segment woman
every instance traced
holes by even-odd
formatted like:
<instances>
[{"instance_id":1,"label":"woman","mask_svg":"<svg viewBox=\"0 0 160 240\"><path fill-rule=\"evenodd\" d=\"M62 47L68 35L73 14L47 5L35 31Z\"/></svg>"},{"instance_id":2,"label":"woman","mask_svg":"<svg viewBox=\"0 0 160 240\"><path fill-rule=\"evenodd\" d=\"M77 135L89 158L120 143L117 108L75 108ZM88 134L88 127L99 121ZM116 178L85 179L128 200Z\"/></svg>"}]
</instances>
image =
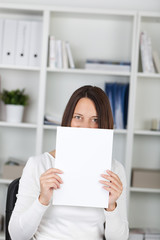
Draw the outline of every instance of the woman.
<instances>
[{"instance_id":1,"label":"woman","mask_svg":"<svg viewBox=\"0 0 160 240\"><path fill-rule=\"evenodd\" d=\"M109 191L109 203L107 209L83 207L55 206L52 205L52 197L54 198L53 192L63 184L61 177L62 171L54 168L55 156L55 151L54 151L35 157L31 157L28 161L24 169L20 182L17 201L9 224L9 230L12 240L27 240L31 239L44 240L60 240L64 239L69 240L102 240L104 235L107 240L126 240L128 237L128 225L126 211L126 182L124 169L120 163L114 160L112 166L112 171L106 170L106 174L102 174L103 180L100 180L103 188L107 191ZM61 125L71 127L96 128L113 129L113 118L108 98L104 92L98 87L84 86L75 91L71 97L65 109Z\"/></svg>"}]
</instances>

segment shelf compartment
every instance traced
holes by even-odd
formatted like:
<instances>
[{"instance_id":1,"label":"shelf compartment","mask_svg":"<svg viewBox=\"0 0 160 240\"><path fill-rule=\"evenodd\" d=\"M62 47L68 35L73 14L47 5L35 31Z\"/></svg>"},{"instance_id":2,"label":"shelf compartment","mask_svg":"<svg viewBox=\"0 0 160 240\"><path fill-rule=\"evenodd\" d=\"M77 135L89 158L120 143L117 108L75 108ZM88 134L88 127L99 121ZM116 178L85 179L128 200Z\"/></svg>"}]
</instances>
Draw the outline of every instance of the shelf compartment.
<instances>
[{"instance_id":1,"label":"shelf compartment","mask_svg":"<svg viewBox=\"0 0 160 240\"><path fill-rule=\"evenodd\" d=\"M39 93L38 88L39 90L39 82L40 72L36 71L26 71L20 70L16 71L12 69L1 69L1 91L3 91L3 89L11 90L20 89L25 89L25 93L30 96L29 97L29 102L27 106L25 106L24 111L23 122L28 123L36 123L37 121ZM5 111L6 113L5 105L3 102L0 107L0 119L1 121L5 121Z\"/></svg>"},{"instance_id":2,"label":"shelf compartment","mask_svg":"<svg viewBox=\"0 0 160 240\"><path fill-rule=\"evenodd\" d=\"M159 226L160 220L159 218L160 214L160 210L159 206L160 198L160 194L154 193L149 194L145 192L131 192L130 200L129 213L129 219L130 227L133 228L139 227L140 228L155 228L159 229L160 224Z\"/></svg>"},{"instance_id":3,"label":"shelf compartment","mask_svg":"<svg viewBox=\"0 0 160 240\"><path fill-rule=\"evenodd\" d=\"M60 39L69 42L71 49L76 68L84 68L86 59L103 59L117 61L131 61L131 55L132 35L134 14L132 15L121 15L113 16L108 12L93 12L89 11L85 13L83 11L78 13L71 11L60 11L56 12L56 11L51 12L50 23L49 35L53 35L56 39ZM123 29L123 33L115 30L116 29ZM122 49L121 44L122 41L124 46L125 44L125 49ZM112 39L119 39L119 41L115 43ZM79 30L77 33L77 28Z\"/></svg>"},{"instance_id":4,"label":"shelf compartment","mask_svg":"<svg viewBox=\"0 0 160 240\"><path fill-rule=\"evenodd\" d=\"M152 78L148 77L144 79L140 78L137 82L136 96L135 115L134 113L135 117L134 129L150 130L152 126L152 120L155 119L160 119L160 113L159 108L160 96L159 91L160 93L160 82L158 78Z\"/></svg>"},{"instance_id":5,"label":"shelf compartment","mask_svg":"<svg viewBox=\"0 0 160 240\"><path fill-rule=\"evenodd\" d=\"M132 168L140 168L155 169L159 169L160 167L159 159L160 153L160 138L156 136L152 135L136 135L134 136L133 151L132 164Z\"/></svg>"},{"instance_id":6,"label":"shelf compartment","mask_svg":"<svg viewBox=\"0 0 160 240\"><path fill-rule=\"evenodd\" d=\"M34 156L35 155L36 143L36 129L34 128L16 128L12 127L8 128L4 127L0 127L0 137L1 135L0 142L0 158L2 163L5 162L11 157L22 160L26 162L30 156Z\"/></svg>"}]
</instances>

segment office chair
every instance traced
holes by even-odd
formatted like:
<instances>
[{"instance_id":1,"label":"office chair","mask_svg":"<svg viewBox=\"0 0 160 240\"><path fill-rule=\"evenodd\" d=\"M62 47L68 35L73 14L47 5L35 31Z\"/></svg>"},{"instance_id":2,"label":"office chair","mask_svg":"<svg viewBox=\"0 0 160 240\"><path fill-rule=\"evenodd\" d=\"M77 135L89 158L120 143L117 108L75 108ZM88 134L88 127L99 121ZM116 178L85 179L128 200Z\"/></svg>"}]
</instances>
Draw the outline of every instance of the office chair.
<instances>
[{"instance_id":1,"label":"office chair","mask_svg":"<svg viewBox=\"0 0 160 240\"><path fill-rule=\"evenodd\" d=\"M5 225L5 240L11 240L11 238L8 231L8 227L11 215L17 199L16 194L17 196L19 186L19 182L20 178L18 178L16 179L10 183L8 189L7 193L6 208Z\"/></svg>"}]
</instances>

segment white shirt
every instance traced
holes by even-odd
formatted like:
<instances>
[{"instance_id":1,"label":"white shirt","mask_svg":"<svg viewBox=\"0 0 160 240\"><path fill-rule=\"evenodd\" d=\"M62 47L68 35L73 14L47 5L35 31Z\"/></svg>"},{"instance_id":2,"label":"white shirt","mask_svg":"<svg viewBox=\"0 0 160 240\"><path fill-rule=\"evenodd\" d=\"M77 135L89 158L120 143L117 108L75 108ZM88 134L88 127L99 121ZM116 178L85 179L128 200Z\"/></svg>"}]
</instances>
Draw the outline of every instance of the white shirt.
<instances>
[{"instance_id":1,"label":"white shirt","mask_svg":"<svg viewBox=\"0 0 160 240\"><path fill-rule=\"evenodd\" d=\"M126 210L126 180L124 168L119 162L113 160L112 167L112 171L118 174L123 184L123 191L117 202L117 206L115 210L111 212L108 212L101 208L83 207L57 206L52 205L52 199L49 206L45 206L40 203L38 199L40 192L40 176L47 170L54 167L55 159L47 152L39 156L33 157L29 159L23 171L19 186L19 191L17 197L17 201L9 223L9 230L12 240L31 240L29 239L43 240L102 240L104 234L107 240L128 240L128 224ZM106 226L104 230L104 222Z\"/></svg>"}]
</instances>

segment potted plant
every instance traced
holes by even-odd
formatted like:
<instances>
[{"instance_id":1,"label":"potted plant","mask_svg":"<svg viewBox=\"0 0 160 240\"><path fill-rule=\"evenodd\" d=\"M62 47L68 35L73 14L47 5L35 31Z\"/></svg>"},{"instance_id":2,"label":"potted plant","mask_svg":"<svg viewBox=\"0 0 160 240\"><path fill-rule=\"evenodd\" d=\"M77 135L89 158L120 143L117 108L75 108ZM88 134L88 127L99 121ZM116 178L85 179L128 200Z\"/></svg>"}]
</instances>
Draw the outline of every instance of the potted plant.
<instances>
[{"instance_id":1,"label":"potted plant","mask_svg":"<svg viewBox=\"0 0 160 240\"><path fill-rule=\"evenodd\" d=\"M13 90L9 91L4 89L2 93L1 94L1 98L4 103L6 106L6 121L9 122L15 122L17 123L22 122L23 114L24 110L24 106L25 106L28 104L29 96L23 92L25 92L25 89L20 90L20 89Z\"/></svg>"}]
</instances>

